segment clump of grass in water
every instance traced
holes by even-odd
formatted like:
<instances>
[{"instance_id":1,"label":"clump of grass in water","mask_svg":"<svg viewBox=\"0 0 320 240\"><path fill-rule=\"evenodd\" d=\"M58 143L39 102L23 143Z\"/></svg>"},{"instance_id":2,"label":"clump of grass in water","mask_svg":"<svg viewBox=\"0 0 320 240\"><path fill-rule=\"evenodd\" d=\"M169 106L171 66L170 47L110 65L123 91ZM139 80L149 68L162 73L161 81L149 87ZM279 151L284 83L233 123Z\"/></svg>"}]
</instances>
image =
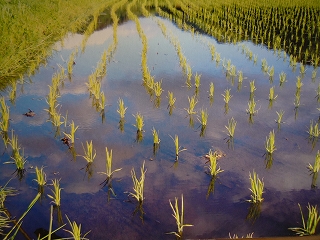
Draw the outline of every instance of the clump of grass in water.
<instances>
[{"instance_id":1,"label":"clump of grass in water","mask_svg":"<svg viewBox=\"0 0 320 240\"><path fill-rule=\"evenodd\" d=\"M117 169L113 170L112 169L113 156L112 149L109 152L107 147L105 148L106 152L106 172L100 172L98 173L106 175L106 178L102 184L105 184L102 186L106 186L109 182L112 177L112 175L116 172L120 171L122 168Z\"/></svg>"},{"instance_id":2,"label":"clump of grass in water","mask_svg":"<svg viewBox=\"0 0 320 240\"><path fill-rule=\"evenodd\" d=\"M155 130L157 129L153 128L152 130L153 138L153 143L156 144L160 144L159 132Z\"/></svg>"},{"instance_id":3,"label":"clump of grass in water","mask_svg":"<svg viewBox=\"0 0 320 240\"><path fill-rule=\"evenodd\" d=\"M71 232L70 230L62 229L65 231L71 234L72 238L72 239L79 240L84 240L88 239L85 237L91 232L89 231L82 236L80 235L82 235L81 230L81 224L78 225L74 220L72 223L66 214L66 217L68 221L71 228Z\"/></svg>"},{"instance_id":4,"label":"clump of grass in water","mask_svg":"<svg viewBox=\"0 0 320 240\"><path fill-rule=\"evenodd\" d=\"M252 192L251 197L251 199L247 201L254 203L258 203L263 201L262 195L263 193L264 188L264 184L263 180L259 179L258 176L254 170L253 171L252 176L250 172L249 173L249 177L251 185L251 188L248 189Z\"/></svg>"},{"instance_id":5,"label":"clump of grass in water","mask_svg":"<svg viewBox=\"0 0 320 240\"><path fill-rule=\"evenodd\" d=\"M227 105L232 97L232 95L230 93L231 89L227 89L223 92L226 93L221 95L224 97L224 101Z\"/></svg>"},{"instance_id":6,"label":"clump of grass in water","mask_svg":"<svg viewBox=\"0 0 320 240\"><path fill-rule=\"evenodd\" d=\"M195 114L198 112L194 111L194 109L195 107L198 102L198 99L197 101L196 96L192 96L191 99L188 95L189 107L187 110L185 107L185 109L189 115Z\"/></svg>"},{"instance_id":7,"label":"clump of grass in water","mask_svg":"<svg viewBox=\"0 0 320 240\"><path fill-rule=\"evenodd\" d=\"M9 126L9 121L10 111L8 106L6 105L4 97L2 97L0 98L1 112L1 117L0 128L2 132L2 133L7 132L8 132Z\"/></svg>"},{"instance_id":8,"label":"clump of grass in water","mask_svg":"<svg viewBox=\"0 0 320 240\"><path fill-rule=\"evenodd\" d=\"M308 171L311 171L311 174L317 174L319 172L320 168L320 151L318 150L316 155L314 164L313 166L309 163L308 167L306 167L310 170Z\"/></svg>"},{"instance_id":9,"label":"clump of grass in water","mask_svg":"<svg viewBox=\"0 0 320 240\"><path fill-rule=\"evenodd\" d=\"M131 192L130 191L129 196L131 196L135 199L141 204L143 203L144 197L144 189L145 175L147 170L145 168L145 162L143 162L143 164L140 170L141 175L139 179L137 177L134 169L133 167L131 171L131 175L133 182L134 186L133 187L133 192Z\"/></svg>"},{"instance_id":10,"label":"clump of grass in water","mask_svg":"<svg viewBox=\"0 0 320 240\"><path fill-rule=\"evenodd\" d=\"M239 238L237 234L234 234L232 237L230 233L229 232L229 238L232 239L238 239ZM253 234L255 233L249 233L244 237L243 235L242 238L253 238Z\"/></svg>"},{"instance_id":11,"label":"clump of grass in water","mask_svg":"<svg viewBox=\"0 0 320 240\"><path fill-rule=\"evenodd\" d=\"M198 118L198 120L201 124L202 126L206 126L207 124L208 117L208 113L207 109L201 109L200 114L200 116L202 117Z\"/></svg>"},{"instance_id":12,"label":"clump of grass in water","mask_svg":"<svg viewBox=\"0 0 320 240\"><path fill-rule=\"evenodd\" d=\"M153 86L153 89L156 97L160 97L163 91L162 86L162 81L158 81L160 82L155 82Z\"/></svg>"},{"instance_id":13,"label":"clump of grass in water","mask_svg":"<svg viewBox=\"0 0 320 240\"><path fill-rule=\"evenodd\" d=\"M312 139L316 139L318 138L320 133L318 124L316 121L315 124L313 120L311 120L310 123L309 130L307 131L309 134L309 138Z\"/></svg>"},{"instance_id":14,"label":"clump of grass in water","mask_svg":"<svg viewBox=\"0 0 320 240\"><path fill-rule=\"evenodd\" d=\"M119 113L121 119L123 119L125 116L125 112L126 114L127 107L125 107L123 99L119 98L118 103L118 108L117 112Z\"/></svg>"},{"instance_id":15,"label":"clump of grass in water","mask_svg":"<svg viewBox=\"0 0 320 240\"><path fill-rule=\"evenodd\" d=\"M64 132L63 132L66 137L70 139L71 143L74 143L75 141L75 133L77 130L79 126L75 126L75 124L73 120L72 121L70 125L70 134L68 134Z\"/></svg>"},{"instance_id":16,"label":"clump of grass in water","mask_svg":"<svg viewBox=\"0 0 320 240\"><path fill-rule=\"evenodd\" d=\"M303 85L302 80L300 76L297 76L297 78L296 85L297 89L301 89L301 88Z\"/></svg>"},{"instance_id":17,"label":"clump of grass in water","mask_svg":"<svg viewBox=\"0 0 320 240\"><path fill-rule=\"evenodd\" d=\"M221 170L219 166L217 169L217 163L218 153L216 151L214 152L213 153L211 149L210 148L208 155L207 155L209 159L209 165L205 167L207 167L209 171L208 174L209 174L213 177L216 177L217 175L218 174L224 171L225 170Z\"/></svg>"},{"instance_id":18,"label":"clump of grass in water","mask_svg":"<svg viewBox=\"0 0 320 240\"><path fill-rule=\"evenodd\" d=\"M214 84L215 83L211 82L209 88L209 98L211 99L212 98L213 100L214 95L214 91L215 89Z\"/></svg>"},{"instance_id":19,"label":"clump of grass in water","mask_svg":"<svg viewBox=\"0 0 320 240\"><path fill-rule=\"evenodd\" d=\"M274 89L275 87L274 86L270 88L269 93L269 101L274 101L277 97L278 96L274 94Z\"/></svg>"},{"instance_id":20,"label":"clump of grass in water","mask_svg":"<svg viewBox=\"0 0 320 240\"><path fill-rule=\"evenodd\" d=\"M266 137L265 148L267 153L270 154L274 154L272 153L276 150L275 143L275 135L274 131L275 130L271 131L270 130L269 137Z\"/></svg>"},{"instance_id":21,"label":"clump of grass in water","mask_svg":"<svg viewBox=\"0 0 320 240\"><path fill-rule=\"evenodd\" d=\"M53 189L51 189L53 195L49 195L48 193L48 196L56 206L56 207L60 207L61 203L61 192L62 188L60 188L60 178L59 180L55 179L53 180L52 181Z\"/></svg>"},{"instance_id":22,"label":"clump of grass in water","mask_svg":"<svg viewBox=\"0 0 320 240\"><path fill-rule=\"evenodd\" d=\"M194 226L190 224L184 224L184 208L183 195L181 195L181 206L179 211L178 198L175 198L175 203L174 207L170 200L169 199L170 207L171 207L173 212L172 216L175 218L177 226L177 232L170 232L166 234L173 234L179 239L181 239L183 234L183 231L184 227ZM180 212L181 210L181 214Z\"/></svg>"},{"instance_id":23,"label":"clump of grass in water","mask_svg":"<svg viewBox=\"0 0 320 240\"><path fill-rule=\"evenodd\" d=\"M279 75L279 79L280 85L281 87L286 81L286 73L285 72L281 72Z\"/></svg>"},{"instance_id":24,"label":"clump of grass in water","mask_svg":"<svg viewBox=\"0 0 320 240\"><path fill-rule=\"evenodd\" d=\"M86 149L82 143L82 145L85 155L83 157L87 162L89 164L93 163L94 160L96 156L96 152L93 148L92 140L91 139L90 144L87 140L86 143Z\"/></svg>"},{"instance_id":25,"label":"clump of grass in water","mask_svg":"<svg viewBox=\"0 0 320 240\"><path fill-rule=\"evenodd\" d=\"M136 124L134 126L137 128L137 132L141 132L143 131L144 121L144 117L139 113L135 114L137 115L132 115L134 116L136 120Z\"/></svg>"},{"instance_id":26,"label":"clump of grass in water","mask_svg":"<svg viewBox=\"0 0 320 240\"><path fill-rule=\"evenodd\" d=\"M175 156L176 154L175 160L178 161L180 151L181 152L187 150L186 148L181 148L183 147L179 146L179 139L178 134L177 136L176 134L174 139L171 135L169 135L172 139L174 141L175 147Z\"/></svg>"},{"instance_id":27,"label":"clump of grass in water","mask_svg":"<svg viewBox=\"0 0 320 240\"><path fill-rule=\"evenodd\" d=\"M43 188L47 181L46 179L46 175L43 169L45 168L43 167L42 167L39 169L36 165L35 171L36 175L36 179L33 180L36 181L38 185L38 192L44 193L43 192Z\"/></svg>"},{"instance_id":28,"label":"clump of grass in water","mask_svg":"<svg viewBox=\"0 0 320 240\"><path fill-rule=\"evenodd\" d=\"M228 126L225 126L228 131L228 135L230 138L234 138L234 134L237 122L235 121L233 117L229 120L228 121Z\"/></svg>"},{"instance_id":29,"label":"clump of grass in water","mask_svg":"<svg viewBox=\"0 0 320 240\"><path fill-rule=\"evenodd\" d=\"M0 209L3 209L4 207L4 202L8 196L15 196L17 191L17 190L11 187L7 187L7 186L11 180L11 178L4 186L0 186ZM1 231L1 227L0 229Z\"/></svg>"},{"instance_id":30,"label":"clump of grass in water","mask_svg":"<svg viewBox=\"0 0 320 240\"><path fill-rule=\"evenodd\" d=\"M299 203L298 205L300 210L302 221L302 227L298 227L290 228L289 229L295 232L296 232L296 234L300 236L313 235L315 234L317 226L320 220L320 217L318 212L317 205L313 206L311 206L308 202L307 210L308 208L308 218L306 222L300 205Z\"/></svg>"},{"instance_id":31,"label":"clump of grass in water","mask_svg":"<svg viewBox=\"0 0 320 240\"><path fill-rule=\"evenodd\" d=\"M284 112L285 111L281 110L278 112L276 111L278 117L277 120L275 120L278 125L278 129L280 129L280 124L285 122L282 121L284 113Z\"/></svg>"}]
</instances>

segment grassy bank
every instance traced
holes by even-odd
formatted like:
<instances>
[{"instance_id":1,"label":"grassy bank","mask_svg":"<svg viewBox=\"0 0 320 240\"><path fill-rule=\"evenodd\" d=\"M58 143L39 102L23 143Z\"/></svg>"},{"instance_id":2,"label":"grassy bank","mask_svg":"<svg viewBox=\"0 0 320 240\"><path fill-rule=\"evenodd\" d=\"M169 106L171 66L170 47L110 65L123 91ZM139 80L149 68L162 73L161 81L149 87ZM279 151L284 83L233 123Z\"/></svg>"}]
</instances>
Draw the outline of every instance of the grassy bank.
<instances>
[{"instance_id":1,"label":"grassy bank","mask_svg":"<svg viewBox=\"0 0 320 240\"><path fill-rule=\"evenodd\" d=\"M0 89L4 89L10 81L18 78L27 71L31 75L37 68L51 53L51 45L65 36L67 32L83 32L88 24L91 20L93 15L110 5L114 1L96 0L76 0L62 1L58 0L54 1L48 0L39 1L33 0L5 0L0 2L0 62Z\"/></svg>"}]
</instances>

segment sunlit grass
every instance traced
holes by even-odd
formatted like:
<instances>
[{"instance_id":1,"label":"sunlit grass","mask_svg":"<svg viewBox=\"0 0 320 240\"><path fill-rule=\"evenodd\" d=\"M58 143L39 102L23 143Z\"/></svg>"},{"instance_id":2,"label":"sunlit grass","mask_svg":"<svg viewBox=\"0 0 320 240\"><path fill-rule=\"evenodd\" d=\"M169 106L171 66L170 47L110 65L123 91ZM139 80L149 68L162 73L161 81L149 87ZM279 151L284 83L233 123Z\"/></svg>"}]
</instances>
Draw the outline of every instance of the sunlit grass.
<instances>
[{"instance_id":1,"label":"sunlit grass","mask_svg":"<svg viewBox=\"0 0 320 240\"><path fill-rule=\"evenodd\" d=\"M176 99L174 96L173 92L169 91L168 92L168 97L167 95L168 101L168 105L169 107L173 107L175 103Z\"/></svg>"},{"instance_id":2,"label":"sunlit grass","mask_svg":"<svg viewBox=\"0 0 320 240\"><path fill-rule=\"evenodd\" d=\"M135 199L141 204L144 200L144 193L145 175L147 170L145 168L145 162L143 162L143 164L140 170L140 174L141 173L139 180L137 177L134 168L132 168L131 173L132 180L134 185L133 186L133 192L131 192L130 191L129 196L131 196Z\"/></svg>"},{"instance_id":3,"label":"sunlit grass","mask_svg":"<svg viewBox=\"0 0 320 240\"><path fill-rule=\"evenodd\" d=\"M263 180L259 179L258 176L254 170L253 171L252 176L250 172L249 173L249 177L251 185L251 188L248 189L251 191L251 199L247 201L254 203L262 202L263 200L262 196L264 188L264 184Z\"/></svg>"},{"instance_id":4,"label":"sunlit grass","mask_svg":"<svg viewBox=\"0 0 320 240\"><path fill-rule=\"evenodd\" d=\"M88 162L86 163L93 163L94 160L96 156L96 152L94 148L93 149L92 139L90 142L86 141L86 147L84 147L83 143L82 145L84 152L85 155L81 156Z\"/></svg>"},{"instance_id":5,"label":"sunlit grass","mask_svg":"<svg viewBox=\"0 0 320 240\"><path fill-rule=\"evenodd\" d=\"M184 223L184 206L183 195L181 195L181 201L180 210L179 207L178 202L178 198L175 198L175 202L174 207L170 200L169 199L170 206L173 212L172 216L173 216L176 221L177 229L177 231L175 232L170 232L167 234L174 234L178 239L182 238L184 226L185 227L193 226L194 225Z\"/></svg>"},{"instance_id":6,"label":"sunlit grass","mask_svg":"<svg viewBox=\"0 0 320 240\"><path fill-rule=\"evenodd\" d=\"M52 195L47 194L49 195L48 196L51 200L52 198L52 203L53 203L58 207L60 207L61 203L61 192L62 188L60 188L60 178L59 180L55 179L53 180L52 181L53 189L51 189L52 193Z\"/></svg>"},{"instance_id":7,"label":"sunlit grass","mask_svg":"<svg viewBox=\"0 0 320 240\"><path fill-rule=\"evenodd\" d=\"M207 155L209 159L209 165L205 167L207 167L209 171L208 172L212 177L216 177L217 175L218 174L224 171L225 170L221 170L220 167L217 166L218 153L216 151L214 152L213 153L211 149L210 149L208 154Z\"/></svg>"},{"instance_id":8,"label":"sunlit grass","mask_svg":"<svg viewBox=\"0 0 320 240\"><path fill-rule=\"evenodd\" d=\"M271 131L270 130L269 137L266 137L265 148L267 153L271 154L276 150L275 143L275 135L274 131L275 130Z\"/></svg>"},{"instance_id":9,"label":"sunlit grass","mask_svg":"<svg viewBox=\"0 0 320 240\"><path fill-rule=\"evenodd\" d=\"M223 92L226 93L221 95L224 97L224 101L227 105L232 97L232 95L230 93L231 89L227 89Z\"/></svg>"},{"instance_id":10,"label":"sunlit grass","mask_svg":"<svg viewBox=\"0 0 320 240\"><path fill-rule=\"evenodd\" d=\"M200 117L198 117L198 121L200 122L202 126L206 126L207 124L209 114L208 113L207 109L201 109L200 112Z\"/></svg>"},{"instance_id":11,"label":"sunlit grass","mask_svg":"<svg viewBox=\"0 0 320 240\"><path fill-rule=\"evenodd\" d=\"M156 144L160 144L159 132L154 128L152 129L153 139L153 143Z\"/></svg>"},{"instance_id":12,"label":"sunlit grass","mask_svg":"<svg viewBox=\"0 0 320 240\"><path fill-rule=\"evenodd\" d=\"M1 111L1 115L0 128L2 132L8 132L9 128L10 111L8 106L6 105L4 97L1 97L0 99Z\"/></svg>"},{"instance_id":13,"label":"sunlit grass","mask_svg":"<svg viewBox=\"0 0 320 240\"><path fill-rule=\"evenodd\" d=\"M185 109L189 115L195 114L197 113L194 109L196 105L198 102L198 101L195 95L190 98L188 95L189 107L190 108L185 108Z\"/></svg>"},{"instance_id":14,"label":"sunlit grass","mask_svg":"<svg viewBox=\"0 0 320 240\"><path fill-rule=\"evenodd\" d=\"M70 139L71 143L74 143L75 141L75 133L77 130L79 126L75 126L75 124L73 120L72 121L70 125L70 133L65 133L64 131L64 135Z\"/></svg>"},{"instance_id":15,"label":"sunlit grass","mask_svg":"<svg viewBox=\"0 0 320 240\"><path fill-rule=\"evenodd\" d=\"M179 153L188 149L184 148L183 149L180 145L179 147L179 139L178 135L175 135L174 139L170 134L170 136L174 142L175 148L175 153L176 157L175 160L177 161L179 157Z\"/></svg>"},{"instance_id":16,"label":"sunlit grass","mask_svg":"<svg viewBox=\"0 0 320 240\"><path fill-rule=\"evenodd\" d=\"M320 168L320 151L318 150L315 158L314 165L311 165L309 162L308 168L310 172L311 170L312 174L315 174L319 172Z\"/></svg>"},{"instance_id":17,"label":"sunlit grass","mask_svg":"<svg viewBox=\"0 0 320 240\"><path fill-rule=\"evenodd\" d=\"M298 204L300 210L302 222L302 227L298 227L290 228L289 229L295 232L296 232L296 234L300 236L313 235L315 234L317 227L318 224L320 220L319 211L318 213L317 205L313 206L308 203L307 210L308 208L308 217L306 220L305 218L302 211L300 204Z\"/></svg>"},{"instance_id":18,"label":"sunlit grass","mask_svg":"<svg viewBox=\"0 0 320 240\"><path fill-rule=\"evenodd\" d=\"M123 99L119 98L118 103L118 108L117 112L119 113L121 119L122 117L122 120L125 116L125 112L126 114L127 107L125 107Z\"/></svg>"},{"instance_id":19,"label":"sunlit grass","mask_svg":"<svg viewBox=\"0 0 320 240\"><path fill-rule=\"evenodd\" d=\"M144 117L139 113L135 114L137 115L132 115L134 116L136 120L136 124L134 125L137 129L138 132L142 132L143 131L144 121Z\"/></svg>"},{"instance_id":20,"label":"sunlit grass","mask_svg":"<svg viewBox=\"0 0 320 240\"><path fill-rule=\"evenodd\" d=\"M233 117L229 120L228 121L228 126L225 126L225 127L228 131L228 135L230 138L234 138L234 134L237 122L238 121L235 121Z\"/></svg>"},{"instance_id":21,"label":"sunlit grass","mask_svg":"<svg viewBox=\"0 0 320 240\"><path fill-rule=\"evenodd\" d=\"M47 181L45 172L44 171L44 167L38 168L37 166L35 167L36 179L34 179L38 184L39 186L43 186L45 185Z\"/></svg>"}]
</instances>

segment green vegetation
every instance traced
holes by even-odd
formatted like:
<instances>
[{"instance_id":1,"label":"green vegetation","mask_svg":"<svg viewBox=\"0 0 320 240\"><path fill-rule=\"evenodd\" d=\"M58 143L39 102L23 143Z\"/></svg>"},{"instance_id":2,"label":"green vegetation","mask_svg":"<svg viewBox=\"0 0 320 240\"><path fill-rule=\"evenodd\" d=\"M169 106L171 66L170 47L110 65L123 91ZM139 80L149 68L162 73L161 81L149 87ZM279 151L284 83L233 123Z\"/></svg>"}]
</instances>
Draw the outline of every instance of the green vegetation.
<instances>
[{"instance_id":1,"label":"green vegetation","mask_svg":"<svg viewBox=\"0 0 320 240\"><path fill-rule=\"evenodd\" d=\"M82 236L80 235L82 235L81 230L81 224L78 225L74 220L72 223L66 214L66 217L71 228L71 230L67 230L65 229L63 230L71 234L72 238L72 239L77 240L84 240L88 238L84 238L89 234L90 231L86 233Z\"/></svg>"},{"instance_id":2,"label":"green vegetation","mask_svg":"<svg viewBox=\"0 0 320 240\"><path fill-rule=\"evenodd\" d=\"M181 152L186 150L188 149L183 148L180 146L179 145L179 139L178 134L177 136L176 134L174 139L172 136L170 136L174 142L175 146L175 156L176 156L175 160L178 161L180 151Z\"/></svg>"},{"instance_id":3,"label":"green vegetation","mask_svg":"<svg viewBox=\"0 0 320 240\"><path fill-rule=\"evenodd\" d=\"M208 155L207 155L209 159L209 165L205 167L207 167L209 171L209 173L212 177L216 177L217 175L218 174L224 171L225 170L221 170L220 167L217 167L217 163L218 153L216 151L214 152L213 153L211 149L210 148Z\"/></svg>"},{"instance_id":4,"label":"green vegetation","mask_svg":"<svg viewBox=\"0 0 320 240\"><path fill-rule=\"evenodd\" d=\"M251 185L251 188L249 189L251 192L251 199L247 201L254 203L258 203L263 201L263 200L262 196L264 188L264 184L263 180L259 179L258 176L254 170L251 176L251 174L249 171L249 177Z\"/></svg>"},{"instance_id":5,"label":"green vegetation","mask_svg":"<svg viewBox=\"0 0 320 240\"><path fill-rule=\"evenodd\" d=\"M60 207L61 203L61 192L62 188L60 188L60 178L59 180L55 179L53 180L52 181L53 189L51 189L53 195L49 195L48 193L48 196L51 200L52 198L52 203L54 203L56 207Z\"/></svg>"},{"instance_id":6,"label":"green vegetation","mask_svg":"<svg viewBox=\"0 0 320 240\"><path fill-rule=\"evenodd\" d=\"M118 108L117 112L119 113L121 119L124 119L127 108L128 107L125 107L123 99L119 98L118 103Z\"/></svg>"},{"instance_id":7,"label":"green vegetation","mask_svg":"<svg viewBox=\"0 0 320 240\"><path fill-rule=\"evenodd\" d=\"M316 204L315 206L308 204L307 208L308 210L308 218L309 219L305 220L300 204L298 204L300 210L302 221L302 227L298 227L290 228L289 229L295 232L296 232L297 235L302 236L311 235L315 234L317 226L320 220L320 218Z\"/></svg>"},{"instance_id":8,"label":"green vegetation","mask_svg":"<svg viewBox=\"0 0 320 240\"><path fill-rule=\"evenodd\" d=\"M179 239L181 239L183 234L183 231L184 227L192 226L194 225L188 224L184 224L184 208L183 195L181 195L181 201L180 210L179 207L178 202L178 198L175 198L175 203L174 207L169 199L170 206L173 212L172 216L175 218L177 227L177 232L170 232L167 234L173 234Z\"/></svg>"},{"instance_id":9,"label":"green vegetation","mask_svg":"<svg viewBox=\"0 0 320 240\"><path fill-rule=\"evenodd\" d=\"M185 109L189 115L195 114L197 113L194 109L196 105L198 102L198 101L195 95L190 98L188 95L189 107L190 108L185 108Z\"/></svg>"},{"instance_id":10,"label":"green vegetation","mask_svg":"<svg viewBox=\"0 0 320 240\"><path fill-rule=\"evenodd\" d=\"M141 205L144 199L144 190L145 174L147 170L145 168L145 162L143 162L143 164L140 170L141 174L140 178L138 179L135 172L134 168L132 168L131 173L132 180L134 185L133 188L133 192L131 192L130 191L129 196L131 196L139 202Z\"/></svg>"},{"instance_id":11,"label":"green vegetation","mask_svg":"<svg viewBox=\"0 0 320 240\"><path fill-rule=\"evenodd\" d=\"M275 135L274 131L275 130L271 131L270 130L269 137L266 137L265 148L267 153L271 154L276 150L275 143Z\"/></svg>"},{"instance_id":12,"label":"green vegetation","mask_svg":"<svg viewBox=\"0 0 320 240\"><path fill-rule=\"evenodd\" d=\"M82 144L85 156L84 154L83 158L87 161L88 164L93 163L94 160L96 156L96 152L94 148L93 147L92 141L91 139L90 144L87 140L86 143L86 149L83 144Z\"/></svg>"}]
</instances>

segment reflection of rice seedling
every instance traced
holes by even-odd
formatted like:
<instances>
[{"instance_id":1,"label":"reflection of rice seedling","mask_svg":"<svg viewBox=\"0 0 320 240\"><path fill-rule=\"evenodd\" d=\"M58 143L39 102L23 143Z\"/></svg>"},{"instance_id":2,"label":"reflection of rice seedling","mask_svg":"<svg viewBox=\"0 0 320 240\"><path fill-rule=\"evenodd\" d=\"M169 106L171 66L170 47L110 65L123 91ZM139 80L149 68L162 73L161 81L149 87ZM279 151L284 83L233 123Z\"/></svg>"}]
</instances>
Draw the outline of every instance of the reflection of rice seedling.
<instances>
[{"instance_id":1,"label":"reflection of rice seedling","mask_svg":"<svg viewBox=\"0 0 320 240\"><path fill-rule=\"evenodd\" d=\"M275 143L275 135L274 130L272 131L270 131L269 136L270 137L266 137L265 148L266 149L267 153L271 154L276 150Z\"/></svg>"},{"instance_id":2,"label":"reflection of rice seedling","mask_svg":"<svg viewBox=\"0 0 320 240\"><path fill-rule=\"evenodd\" d=\"M225 126L228 131L228 134L230 138L233 138L234 136L234 134L237 122L235 121L233 117L229 120L228 121L228 126Z\"/></svg>"},{"instance_id":3,"label":"reflection of rice seedling","mask_svg":"<svg viewBox=\"0 0 320 240\"><path fill-rule=\"evenodd\" d=\"M173 94L173 92L168 91L168 97L167 95L168 101L168 105L169 107L173 107L176 100L176 99Z\"/></svg>"},{"instance_id":4,"label":"reflection of rice seedling","mask_svg":"<svg viewBox=\"0 0 320 240\"><path fill-rule=\"evenodd\" d=\"M282 86L285 81L286 83L286 73L285 72L281 72L279 75L279 80L280 78L279 83L280 81L280 86Z\"/></svg>"},{"instance_id":5,"label":"reflection of rice seedling","mask_svg":"<svg viewBox=\"0 0 320 240\"><path fill-rule=\"evenodd\" d=\"M53 194L54 195L49 195L48 193L48 196L57 207L60 207L61 201L61 192L62 188L60 188L60 178L59 180L55 179L53 180L52 181L53 189L51 189L51 190Z\"/></svg>"},{"instance_id":6,"label":"reflection of rice seedling","mask_svg":"<svg viewBox=\"0 0 320 240\"><path fill-rule=\"evenodd\" d=\"M219 64L221 57L220 58L220 53L216 53L215 55L216 63Z\"/></svg>"},{"instance_id":7,"label":"reflection of rice seedling","mask_svg":"<svg viewBox=\"0 0 320 240\"><path fill-rule=\"evenodd\" d=\"M221 170L219 166L217 169L217 163L218 153L216 151L214 152L213 153L211 149L210 148L208 155L207 155L209 159L209 165L205 167L207 167L209 171L209 173L212 177L216 177L217 175L218 174L224 171L225 170Z\"/></svg>"},{"instance_id":8,"label":"reflection of rice seedling","mask_svg":"<svg viewBox=\"0 0 320 240\"><path fill-rule=\"evenodd\" d=\"M62 229L65 231L71 234L72 238L72 239L77 240L84 240L88 238L84 238L89 234L90 231L86 233L82 236L80 235L82 235L81 230L81 224L77 225L77 224L74 220L72 223L66 214L66 217L68 221L71 228L71 232L70 230Z\"/></svg>"},{"instance_id":9,"label":"reflection of rice seedling","mask_svg":"<svg viewBox=\"0 0 320 240\"><path fill-rule=\"evenodd\" d=\"M135 114L137 115L133 115L136 119L136 124L134 126L137 128L137 132L142 132L144 124L144 117L139 113Z\"/></svg>"},{"instance_id":10,"label":"reflection of rice seedling","mask_svg":"<svg viewBox=\"0 0 320 240\"><path fill-rule=\"evenodd\" d=\"M160 144L159 132L157 132L155 128L152 129L153 139L153 143L156 144Z\"/></svg>"},{"instance_id":11,"label":"reflection of rice seedling","mask_svg":"<svg viewBox=\"0 0 320 240\"><path fill-rule=\"evenodd\" d=\"M181 239L183 234L183 227L194 226L190 224L184 224L184 208L183 195L181 195L181 200L180 211L179 209L178 202L178 198L175 198L175 203L174 207L169 199L169 202L171 207L173 211L173 212L172 216L175 218L177 226L177 232L170 232L167 234L173 234L179 239ZM181 210L181 214L180 212Z\"/></svg>"},{"instance_id":12,"label":"reflection of rice seedling","mask_svg":"<svg viewBox=\"0 0 320 240\"><path fill-rule=\"evenodd\" d=\"M237 76L236 71L236 67L233 65L232 64L229 72L230 76L234 77Z\"/></svg>"},{"instance_id":13,"label":"reflection of rice seedling","mask_svg":"<svg viewBox=\"0 0 320 240\"><path fill-rule=\"evenodd\" d=\"M118 108L117 112L119 113L120 117L120 118L124 118L125 116L125 112L126 114L127 107L125 107L123 99L119 98L118 103Z\"/></svg>"},{"instance_id":14,"label":"reflection of rice seedling","mask_svg":"<svg viewBox=\"0 0 320 240\"><path fill-rule=\"evenodd\" d=\"M200 114L201 118L199 119L198 117L198 119L202 126L206 126L207 124L208 116L208 112L206 108L206 110L202 109L201 108Z\"/></svg>"},{"instance_id":15,"label":"reflection of rice seedling","mask_svg":"<svg viewBox=\"0 0 320 240\"><path fill-rule=\"evenodd\" d=\"M136 174L134 168L132 168L131 173L132 178L134 186L133 187L133 191L135 192L130 192L129 195L136 199L141 205L144 199L144 188L145 174L147 170L145 170L145 162L143 162L143 164L140 170L141 174L140 178L138 179L136 176Z\"/></svg>"},{"instance_id":16,"label":"reflection of rice seedling","mask_svg":"<svg viewBox=\"0 0 320 240\"><path fill-rule=\"evenodd\" d=\"M262 71L266 73L268 72L268 66L267 61L264 57L264 59L262 59Z\"/></svg>"},{"instance_id":17,"label":"reflection of rice seedling","mask_svg":"<svg viewBox=\"0 0 320 240\"><path fill-rule=\"evenodd\" d=\"M177 161L179 156L179 153L186 150L188 149L183 148L182 149L180 145L179 147L179 139L178 134L177 136L176 134L174 139L171 135L169 135L172 139L174 141L175 147L175 152L176 156L175 160Z\"/></svg>"},{"instance_id":18,"label":"reflection of rice seedling","mask_svg":"<svg viewBox=\"0 0 320 240\"><path fill-rule=\"evenodd\" d=\"M316 77L317 73L317 69L314 69L312 72L312 79L314 80Z\"/></svg>"},{"instance_id":19,"label":"reflection of rice seedling","mask_svg":"<svg viewBox=\"0 0 320 240\"><path fill-rule=\"evenodd\" d=\"M70 139L71 143L74 143L75 141L75 133L77 130L79 126L75 126L73 119L70 125L70 134L68 134L64 132L64 135Z\"/></svg>"},{"instance_id":20,"label":"reflection of rice seedling","mask_svg":"<svg viewBox=\"0 0 320 240\"><path fill-rule=\"evenodd\" d=\"M224 97L224 101L227 105L232 97L232 95L230 93L231 89L227 89L223 92L226 93L221 95Z\"/></svg>"},{"instance_id":21,"label":"reflection of rice seedling","mask_svg":"<svg viewBox=\"0 0 320 240\"><path fill-rule=\"evenodd\" d=\"M252 192L251 197L251 199L247 201L254 203L262 202L263 200L262 196L264 188L264 182L258 178L258 176L254 170L253 170L252 176L249 171L249 177L251 185L251 188L248 189Z\"/></svg>"},{"instance_id":22,"label":"reflection of rice seedling","mask_svg":"<svg viewBox=\"0 0 320 240\"><path fill-rule=\"evenodd\" d=\"M274 94L274 89L275 87L274 86L270 88L269 93L269 101L274 101L277 97L278 96Z\"/></svg>"},{"instance_id":23,"label":"reflection of rice seedling","mask_svg":"<svg viewBox=\"0 0 320 240\"><path fill-rule=\"evenodd\" d=\"M86 149L83 144L82 144L85 155L82 157L89 163L87 164L93 163L94 160L96 156L96 152L93 148L92 140L91 139L90 144L87 140L86 143Z\"/></svg>"},{"instance_id":24,"label":"reflection of rice seedling","mask_svg":"<svg viewBox=\"0 0 320 240\"><path fill-rule=\"evenodd\" d=\"M300 205L299 203L298 205L300 209L300 210L302 221L302 227L298 227L290 228L289 229L295 232L296 232L296 234L300 236L311 235L315 234L317 226L320 220L320 217L318 211L317 206L318 205L312 206L308 203L307 210L308 208L308 218L306 222Z\"/></svg>"},{"instance_id":25,"label":"reflection of rice seedling","mask_svg":"<svg viewBox=\"0 0 320 240\"><path fill-rule=\"evenodd\" d=\"M315 174L319 172L320 168L320 152L318 149L318 151L315 158L314 164L313 166L309 163L308 167L309 171L313 172L310 174Z\"/></svg>"},{"instance_id":26,"label":"reflection of rice seedling","mask_svg":"<svg viewBox=\"0 0 320 240\"><path fill-rule=\"evenodd\" d=\"M192 96L190 99L188 95L189 107L187 110L185 107L186 112L187 111L189 115L197 113L198 112L194 111L194 109L197 103L198 103L198 99L197 101L196 96Z\"/></svg>"},{"instance_id":27,"label":"reflection of rice seedling","mask_svg":"<svg viewBox=\"0 0 320 240\"><path fill-rule=\"evenodd\" d=\"M200 87L200 85L201 73L200 76L197 72L195 75L195 87L198 88Z\"/></svg>"},{"instance_id":28,"label":"reflection of rice seedling","mask_svg":"<svg viewBox=\"0 0 320 240\"><path fill-rule=\"evenodd\" d=\"M109 153L107 146L106 149L106 172L98 172L107 176L105 181L102 183L105 183L104 186L108 184L110 179L112 178L113 173L114 173L121 170L122 168L117 169L113 170L112 169L112 159L113 161L112 148Z\"/></svg>"}]
</instances>

